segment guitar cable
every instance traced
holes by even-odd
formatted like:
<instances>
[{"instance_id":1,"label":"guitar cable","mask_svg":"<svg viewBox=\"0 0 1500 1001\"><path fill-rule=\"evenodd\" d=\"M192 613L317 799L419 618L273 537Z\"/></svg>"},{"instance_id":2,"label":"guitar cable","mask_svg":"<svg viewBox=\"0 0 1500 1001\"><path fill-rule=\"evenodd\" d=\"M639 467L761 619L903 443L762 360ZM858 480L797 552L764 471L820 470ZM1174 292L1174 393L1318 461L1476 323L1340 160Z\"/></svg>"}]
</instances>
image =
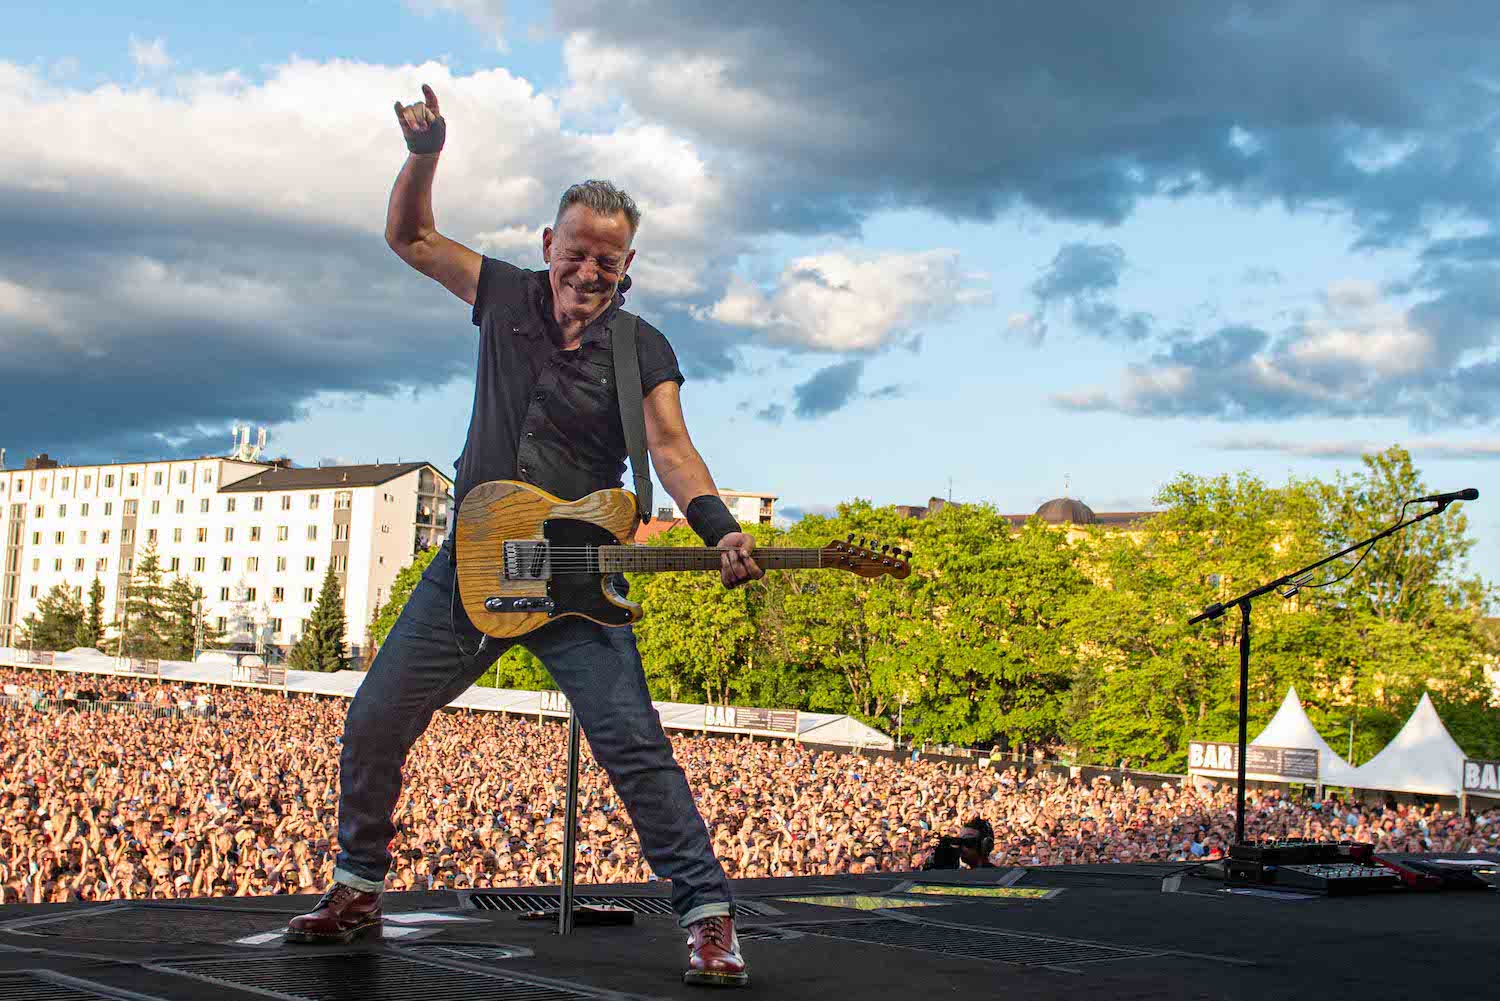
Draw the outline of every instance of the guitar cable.
<instances>
[{"instance_id":1,"label":"guitar cable","mask_svg":"<svg viewBox=\"0 0 1500 1001\"><path fill-rule=\"evenodd\" d=\"M457 589L456 562L450 558L450 566L454 573L452 587L450 591L450 628L453 634L456 649L464 660L472 666L473 662L484 650L489 638L489 634L483 634L480 643L472 655L468 653L464 649L456 627L456 593Z\"/></svg>"}]
</instances>

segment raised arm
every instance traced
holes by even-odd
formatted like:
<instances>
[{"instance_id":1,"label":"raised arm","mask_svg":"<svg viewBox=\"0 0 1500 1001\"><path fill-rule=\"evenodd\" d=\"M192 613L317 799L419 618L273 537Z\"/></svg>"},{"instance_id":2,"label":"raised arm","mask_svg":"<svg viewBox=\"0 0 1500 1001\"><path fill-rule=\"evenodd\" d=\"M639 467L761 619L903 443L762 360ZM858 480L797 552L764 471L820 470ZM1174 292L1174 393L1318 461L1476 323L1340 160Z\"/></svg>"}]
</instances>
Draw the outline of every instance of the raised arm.
<instances>
[{"instance_id":1,"label":"raised arm","mask_svg":"<svg viewBox=\"0 0 1500 1001\"><path fill-rule=\"evenodd\" d=\"M482 259L476 252L442 235L436 230L431 201L432 186L446 129L445 120L440 116L437 97L430 87L423 84L424 101L406 106L396 103L395 110L404 136L411 151L394 185L389 201L385 236L387 244L405 262L421 273L437 281L469 305L475 303Z\"/></svg>"}]
</instances>

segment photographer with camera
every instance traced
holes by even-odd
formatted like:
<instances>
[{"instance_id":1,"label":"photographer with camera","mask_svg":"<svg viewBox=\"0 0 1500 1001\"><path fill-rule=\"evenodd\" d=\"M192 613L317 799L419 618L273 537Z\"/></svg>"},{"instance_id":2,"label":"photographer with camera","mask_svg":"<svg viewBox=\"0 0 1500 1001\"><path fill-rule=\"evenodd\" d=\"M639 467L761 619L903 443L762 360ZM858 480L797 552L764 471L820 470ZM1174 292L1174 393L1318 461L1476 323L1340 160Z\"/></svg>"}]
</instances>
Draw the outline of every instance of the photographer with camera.
<instances>
[{"instance_id":1,"label":"photographer with camera","mask_svg":"<svg viewBox=\"0 0 1500 1001\"><path fill-rule=\"evenodd\" d=\"M995 841L992 826L983 817L974 817L962 828L957 836L941 836L931 856L923 866L923 871L960 868L961 864L971 868L995 868L989 857L994 849Z\"/></svg>"}]
</instances>

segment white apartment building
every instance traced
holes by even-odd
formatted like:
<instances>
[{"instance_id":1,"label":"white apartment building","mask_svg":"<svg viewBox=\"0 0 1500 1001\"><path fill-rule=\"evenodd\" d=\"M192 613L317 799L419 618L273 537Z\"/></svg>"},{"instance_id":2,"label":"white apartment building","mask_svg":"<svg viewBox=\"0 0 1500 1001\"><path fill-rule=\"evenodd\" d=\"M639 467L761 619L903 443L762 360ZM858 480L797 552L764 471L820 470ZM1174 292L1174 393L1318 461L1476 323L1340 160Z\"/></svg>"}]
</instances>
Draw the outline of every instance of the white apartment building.
<instances>
[{"instance_id":1,"label":"white apartment building","mask_svg":"<svg viewBox=\"0 0 1500 1001\"><path fill-rule=\"evenodd\" d=\"M732 490L720 489L719 495L736 519L743 524L771 524L773 519L774 505L777 495ZM670 507L662 506L657 509L656 519L665 522L686 518L674 501Z\"/></svg>"},{"instance_id":2,"label":"white apartment building","mask_svg":"<svg viewBox=\"0 0 1500 1001\"><path fill-rule=\"evenodd\" d=\"M351 656L361 656L374 610L388 597L393 579L419 549L442 543L447 530L453 482L426 462L296 468L284 464L223 457L85 466L61 466L43 454L19 470L0 470L0 646L12 645L17 627L54 585L65 584L84 601L96 575L103 586L105 622L120 622L124 594L141 553L154 542L167 584L178 574L203 588L206 618L224 632L225 644L253 647L258 641L288 651L304 630L331 562L343 593Z\"/></svg>"}]
</instances>

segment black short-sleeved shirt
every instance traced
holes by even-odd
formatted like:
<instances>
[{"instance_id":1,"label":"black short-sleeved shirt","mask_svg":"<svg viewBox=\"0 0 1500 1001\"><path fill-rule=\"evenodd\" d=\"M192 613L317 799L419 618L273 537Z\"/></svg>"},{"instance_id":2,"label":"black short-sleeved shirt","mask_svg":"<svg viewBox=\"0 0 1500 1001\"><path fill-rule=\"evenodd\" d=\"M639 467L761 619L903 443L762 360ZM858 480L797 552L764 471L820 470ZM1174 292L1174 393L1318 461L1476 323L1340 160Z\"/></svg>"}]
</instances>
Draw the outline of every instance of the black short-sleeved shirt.
<instances>
[{"instance_id":1,"label":"black short-sleeved shirt","mask_svg":"<svg viewBox=\"0 0 1500 1001\"><path fill-rule=\"evenodd\" d=\"M484 256L472 317L480 332L474 402L465 447L456 462L455 505L475 484L500 479L528 481L564 499L576 499L596 490L621 486L627 453L616 390L610 330L624 301L623 294L585 330L579 348L570 351L559 349L560 334L554 321L548 272L527 270ZM674 353L663 333L641 319L637 337L643 396L667 379L684 382Z\"/></svg>"}]
</instances>

